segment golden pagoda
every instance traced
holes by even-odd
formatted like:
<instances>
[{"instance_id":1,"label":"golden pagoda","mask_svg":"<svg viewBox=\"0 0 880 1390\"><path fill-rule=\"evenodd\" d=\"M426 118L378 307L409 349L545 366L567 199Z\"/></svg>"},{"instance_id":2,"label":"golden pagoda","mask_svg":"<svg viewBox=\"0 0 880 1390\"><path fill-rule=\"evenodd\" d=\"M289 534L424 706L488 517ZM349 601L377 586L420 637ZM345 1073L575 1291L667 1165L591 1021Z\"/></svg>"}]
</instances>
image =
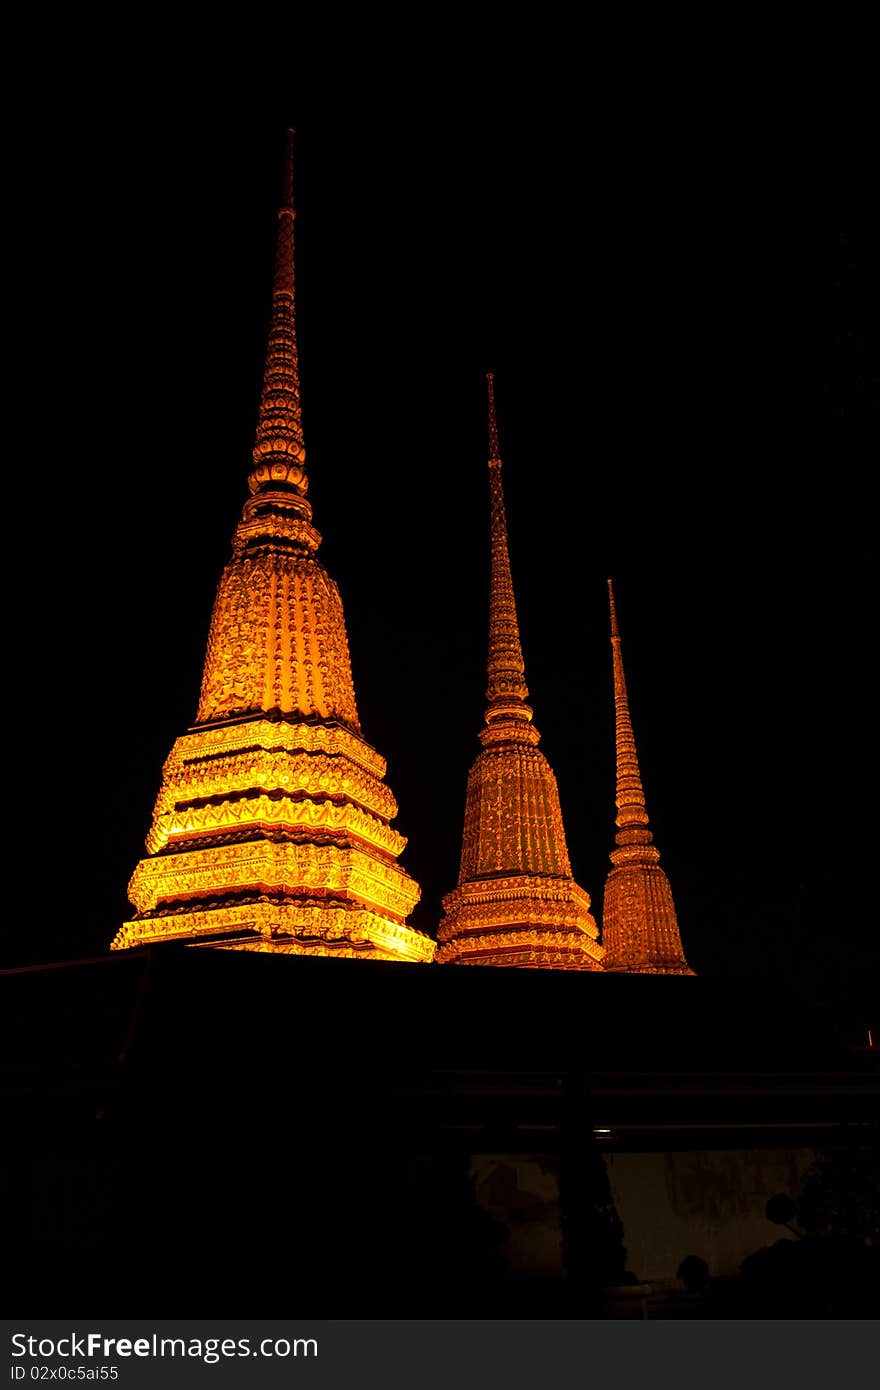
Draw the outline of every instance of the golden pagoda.
<instances>
[{"instance_id":1,"label":"golden pagoda","mask_svg":"<svg viewBox=\"0 0 880 1390\"><path fill-rule=\"evenodd\" d=\"M603 941L606 951L605 970L630 973L693 975L684 954L669 880L659 864L659 855L650 830L628 702L612 581L608 580L615 703L616 755L616 847L610 855L613 866L606 880L603 916Z\"/></svg>"},{"instance_id":2,"label":"golden pagoda","mask_svg":"<svg viewBox=\"0 0 880 1390\"><path fill-rule=\"evenodd\" d=\"M166 762L144 858L130 879L129 895L138 912L114 937L115 950L175 938L223 948L389 960L430 961L435 942L405 924L421 890L396 861L407 841L390 826L398 808L383 779L387 764L366 741L359 726L342 604L336 585L315 557L322 538L312 524L301 416L294 292L293 131L288 132L284 191L279 216L271 323L248 498L233 538L233 556L223 573L214 606L196 723L175 744Z\"/></svg>"},{"instance_id":3,"label":"golden pagoda","mask_svg":"<svg viewBox=\"0 0 880 1390\"><path fill-rule=\"evenodd\" d=\"M487 705L480 738L483 748L470 771L467 790L462 855L457 888L444 897L437 958L440 963L599 970L603 956L588 894L574 882L571 872L555 777L538 744L541 737L532 722L511 576L494 396L494 378L488 375L491 524L491 577Z\"/></svg>"}]
</instances>

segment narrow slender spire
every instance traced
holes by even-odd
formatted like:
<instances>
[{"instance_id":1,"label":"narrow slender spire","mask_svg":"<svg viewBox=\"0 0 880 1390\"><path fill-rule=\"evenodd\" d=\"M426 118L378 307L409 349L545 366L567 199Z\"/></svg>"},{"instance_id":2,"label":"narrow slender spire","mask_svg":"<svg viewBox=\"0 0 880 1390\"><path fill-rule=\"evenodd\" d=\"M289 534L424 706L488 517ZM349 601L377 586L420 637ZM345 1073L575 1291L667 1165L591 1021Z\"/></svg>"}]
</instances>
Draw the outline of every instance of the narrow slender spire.
<instances>
[{"instance_id":1,"label":"narrow slender spire","mask_svg":"<svg viewBox=\"0 0 880 1390\"><path fill-rule=\"evenodd\" d=\"M502 719L531 720L533 713L525 702L528 696L509 557L506 516L501 475L501 463L494 395L494 373L487 373L491 523L491 564L488 675L486 724Z\"/></svg>"},{"instance_id":2,"label":"narrow slender spire","mask_svg":"<svg viewBox=\"0 0 880 1390\"><path fill-rule=\"evenodd\" d=\"M647 812L628 700L612 579L608 579L615 704L617 833L615 838L617 845L650 844L652 839ZM654 848L647 857L648 862L660 857Z\"/></svg>"},{"instance_id":3,"label":"narrow slender spire","mask_svg":"<svg viewBox=\"0 0 880 1390\"><path fill-rule=\"evenodd\" d=\"M616 758L616 848L609 854L613 866L606 880L603 919L604 969L632 973L693 975L684 954L669 880L659 862L660 853L652 841L628 701L613 586L608 579L615 704Z\"/></svg>"},{"instance_id":4,"label":"narrow slender spire","mask_svg":"<svg viewBox=\"0 0 880 1390\"><path fill-rule=\"evenodd\" d=\"M615 640L619 641L620 637L617 622L616 608L613 587L613 581L610 577L607 582L609 594L611 633L612 644Z\"/></svg>"},{"instance_id":5,"label":"narrow slender spire","mask_svg":"<svg viewBox=\"0 0 880 1390\"><path fill-rule=\"evenodd\" d=\"M281 205L278 211L279 222L273 287L271 319L262 391L249 485L252 492L279 489L305 495L308 485L305 469L305 449L302 424L295 317L293 152L294 130L288 129L286 135L286 156Z\"/></svg>"},{"instance_id":6,"label":"narrow slender spire","mask_svg":"<svg viewBox=\"0 0 880 1390\"><path fill-rule=\"evenodd\" d=\"M285 163L280 210L288 210L295 215L294 192L294 140L295 132L293 128L287 128L285 135Z\"/></svg>"},{"instance_id":7,"label":"narrow slender spire","mask_svg":"<svg viewBox=\"0 0 880 1390\"><path fill-rule=\"evenodd\" d=\"M494 393L494 372L487 373L488 400L489 446L489 460L500 462L500 453L497 424Z\"/></svg>"}]
</instances>

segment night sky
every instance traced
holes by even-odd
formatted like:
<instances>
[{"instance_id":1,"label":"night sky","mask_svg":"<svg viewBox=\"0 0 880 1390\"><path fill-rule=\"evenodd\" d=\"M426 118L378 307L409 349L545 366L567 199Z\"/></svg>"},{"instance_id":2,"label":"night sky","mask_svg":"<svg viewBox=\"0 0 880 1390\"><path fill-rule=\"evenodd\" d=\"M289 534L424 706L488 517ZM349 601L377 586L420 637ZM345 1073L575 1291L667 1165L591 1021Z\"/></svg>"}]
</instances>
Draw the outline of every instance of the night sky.
<instances>
[{"instance_id":1,"label":"night sky","mask_svg":"<svg viewBox=\"0 0 880 1390\"><path fill-rule=\"evenodd\" d=\"M698 974L769 976L824 1000L861 986L876 962L872 791L865 760L875 712L868 691L868 598L876 520L866 490L877 459L878 245L865 234L779 224L729 193L702 158L594 140L583 122L537 119L299 118L296 109L228 123L142 117L121 128L96 117L59 156L41 292L53 315L48 430L61 451L50 555L51 618L39 599L25 622L29 668L52 676L40 697L48 730L29 775L42 845L53 853L3 963L101 954L127 912L125 884L141 855L166 754L194 717L213 597L244 499L265 346L285 119L297 124L297 304L304 426L320 557L342 591L363 733L386 758L409 870L424 889L413 923L435 932L440 898L457 880L465 788L484 708L489 558L484 371L495 370L511 554L531 704L559 785L572 867L599 917L614 827L613 708L605 578L614 575L634 725L652 825L675 896L686 954Z\"/></svg>"}]
</instances>

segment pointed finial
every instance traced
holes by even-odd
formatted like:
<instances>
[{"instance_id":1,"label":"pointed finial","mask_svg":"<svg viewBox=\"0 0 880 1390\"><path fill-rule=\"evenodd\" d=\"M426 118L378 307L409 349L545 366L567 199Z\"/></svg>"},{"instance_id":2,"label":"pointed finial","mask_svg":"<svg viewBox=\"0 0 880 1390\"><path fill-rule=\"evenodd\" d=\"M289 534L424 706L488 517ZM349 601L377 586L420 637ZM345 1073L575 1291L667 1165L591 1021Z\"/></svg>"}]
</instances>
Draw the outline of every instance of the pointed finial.
<instances>
[{"instance_id":1,"label":"pointed finial","mask_svg":"<svg viewBox=\"0 0 880 1390\"><path fill-rule=\"evenodd\" d=\"M607 581L609 595L611 626L611 637L612 641L621 639L617 624L617 619L613 585L613 581L610 577Z\"/></svg>"},{"instance_id":2,"label":"pointed finial","mask_svg":"<svg viewBox=\"0 0 880 1390\"><path fill-rule=\"evenodd\" d=\"M285 146L286 151L284 181L283 186L281 209L294 211L294 138L295 132L293 128L287 128Z\"/></svg>"},{"instance_id":3,"label":"pointed finial","mask_svg":"<svg viewBox=\"0 0 880 1390\"><path fill-rule=\"evenodd\" d=\"M302 425L295 318L294 255L293 129L287 128L285 141L286 157L279 220L272 302L272 313L258 420L249 485L252 493L282 489L289 497L301 499L297 504L303 512L310 511L304 499L309 486L305 470L305 449Z\"/></svg>"},{"instance_id":4,"label":"pointed finial","mask_svg":"<svg viewBox=\"0 0 880 1390\"><path fill-rule=\"evenodd\" d=\"M500 453L494 395L494 372L487 372L488 402L489 450L490 461L500 460Z\"/></svg>"}]
</instances>

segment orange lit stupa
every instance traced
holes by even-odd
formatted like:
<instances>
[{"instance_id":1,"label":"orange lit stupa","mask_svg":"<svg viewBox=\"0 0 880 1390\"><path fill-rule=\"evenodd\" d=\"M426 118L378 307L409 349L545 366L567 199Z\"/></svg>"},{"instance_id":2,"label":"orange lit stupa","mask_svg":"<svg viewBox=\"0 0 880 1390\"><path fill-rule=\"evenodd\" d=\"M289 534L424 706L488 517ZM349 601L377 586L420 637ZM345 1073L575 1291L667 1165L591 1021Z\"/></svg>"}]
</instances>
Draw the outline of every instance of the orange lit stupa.
<instances>
[{"instance_id":1,"label":"orange lit stupa","mask_svg":"<svg viewBox=\"0 0 880 1390\"><path fill-rule=\"evenodd\" d=\"M458 887L444 898L437 959L442 963L599 970L603 956L588 894L574 882L571 872L555 777L538 745L540 736L532 723L510 569L492 374L488 374L491 509L491 582L487 706L480 738L483 748L470 772L467 790L462 856Z\"/></svg>"},{"instance_id":2,"label":"orange lit stupa","mask_svg":"<svg viewBox=\"0 0 880 1390\"><path fill-rule=\"evenodd\" d=\"M436 950L433 940L405 924L421 890L396 861L407 841L390 826L398 807L384 780L385 762L363 737L358 720L342 605L337 587L315 557L322 538L312 525L302 428L294 304L294 227L292 130L279 224L270 331L248 499L233 539L233 555L221 578L213 613L196 724L177 741L166 763L146 850L130 881L129 895L138 913L121 927L112 944L117 949L176 938L225 948L428 962Z\"/></svg>"},{"instance_id":3,"label":"orange lit stupa","mask_svg":"<svg viewBox=\"0 0 880 1390\"><path fill-rule=\"evenodd\" d=\"M610 855L613 866L606 881L603 916L604 969L611 971L629 973L692 975L683 951L670 884L659 862L659 852L652 842L628 702L612 583L609 579L615 706L617 790L616 847Z\"/></svg>"}]
</instances>

